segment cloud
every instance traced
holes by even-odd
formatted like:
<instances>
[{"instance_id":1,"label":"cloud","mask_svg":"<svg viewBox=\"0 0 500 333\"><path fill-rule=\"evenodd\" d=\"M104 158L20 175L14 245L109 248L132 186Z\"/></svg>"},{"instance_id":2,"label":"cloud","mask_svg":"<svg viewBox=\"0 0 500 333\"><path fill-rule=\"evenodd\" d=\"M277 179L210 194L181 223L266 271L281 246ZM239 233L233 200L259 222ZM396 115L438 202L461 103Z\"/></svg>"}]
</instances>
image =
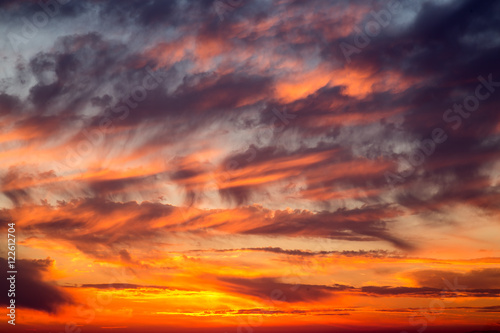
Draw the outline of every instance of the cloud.
<instances>
[{"instance_id":1,"label":"cloud","mask_svg":"<svg viewBox=\"0 0 500 333\"><path fill-rule=\"evenodd\" d=\"M500 312L500 306L496 305L492 306L486 306L480 307L482 306L476 307L471 307L473 306L467 307L454 307L454 309L462 309L473 310L477 312L492 312L490 313Z\"/></svg>"},{"instance_id":2,"label":"cloud","mask_svg":"<svg viewBox=\"0 0 500 333\"><path fill-rule=\"evenodd\" d=\"M169 173L172 181L186 191L186 202L197 203L205 197L204 190L210 171L217 177L225 174L225 163L236 159L240 165L220 186L219 193L224 201L241 205L263 199L274 186L295 190L294 197L330 206L338 200L368 200L375 203L387 194L385 172L398 170L400 157L407 158L415 141L427 137L434 126L445 126L441 115L464 93L474 91L478 75L500 77L494 65L494 55L499 46L493 43L478 53L470 41L478 40L481 33L495 41L495 32L480 23L487 22L493 27L497 21L496 4L467 1L437 5L429 2L413 7L404 6L401 14L415 14L406 27L393 34L391 29L402 19L396 13L388 28L376 37L348 65L339 51L339 42L352 42L355 32L352 28L371 19L371 6L359 3L318 4L319 13L298 2L285 2L272 6L262 1L238 7L222 21L213 10L214 1L190 3L150 1L91 2L85 7L104 20L95 20L95 28L113 21L116 28L146 35L170 25L173 32L165 39L154 34L142 45L117 39L99 29L84 33L69 33L53 40L52 48L36 54L26 62L31 76L27 98L10 91L1 94L0 103L4 114L14 107L28 110L14 122L16 128L31 135L34 143L58 135L71 149L85 139L84 130L95 131L108 116L120 132L104 131L103 142L87 156L108 155L111 150L134 159L143 151L159 151L165 144L176 146L182 141L197 141L196 133L210 126L219 127L219 133L235 133L236 123L245 123L244 144L235 151L229 143L217 147L225 157L221 163L198 170L193 162L186 170L181 166ZM473 116L464 121L460 132L448 131L449 139L401 185L395 203L419 211L439 208L446 203L465 201L488 210L496 198L475 183L490 181L481 171L495 160L497 150L494 139L497 131L494 110L499 97L493 93ZM136 105L123 120L112 112L146 77L148 67L163 81L141 102L128 102ZM273 122L273 109L284 110L297 117L279 133L272 133L273 141L263 145L257 129ZM98 180L90 185L96 196L136 191L124 180ZM427 182L436 187L432 205L417 194L424 192ZM459 66L465 58L469 64L465 70L442 70L438 63L448 68ZM250 162L240 161L241 151L257 153ZM293 86L291 99L281 99L284 87ZM15 6L28 11L37 6L33 3ZM301 143L283 147L275 139ZM304 13L308 13L314 25L304 25ZM429 26L451 26L436 33ZM76 5L61 5L63 15ZM149 180L140 177L127 179L141 183ZM79 20L90 12L82 11L75 14ZM249 55L267 51L265 58ZM182 157L177 147L171 158ZM472 196L485 199L480 202L466 199ZM323 160L313 160L321 151ZM207 177L199 180L200 172Z\"/></svg>"},{"instance_id":3,"label":"cloud","mask_svg":"<svg viewBox=\"0 0 500 333\"><path fill-rule=\"evenodd\" d=\"M337 284L329 286L325 285L310 285L301 283L293 284L280 282L279 279L271 277L253 278L249 279L232 277L218 277L218 280L223 281L222 287L224 291L239 294L247 295L261 299L262 301L275 303L280 302L299 303L297 302L311 303L322 302L326 299L337 296L341 293L343 294L358 295L368 297L399 297L422 298L453 298L457 297L464 298L485 298L498 297L500 294L500 289L476 288L470 288L457 290L453 290L442 288L418 287L394 286L368 286L356 287L345 285Z\"/></svg>"},{"instance_id":4,"label":"cloud","mask_svg":"<svg viewBox=\"0 0 500 333\"><path fill-rule=\"evenodd\" d=\"M355 251L310 251L295 249L283 249L279 247L262 247L258 248L250 248L228 249L206 250L193 250L189 252L204 252L202 251L211 252L237 252L241 251L260 252L264 252L294 256L307 257L336 255L334 256L361 257L377 258L394 257L400 257L395 253L391 253L385 250L373 250L367 251L363 250Z\"/></svg>"},{"instance_id":5,"label":"cloud","mask_svg":"<svg viewBox=\"0 0 500 333\"><path fill-rule=\"evenodd\" d=\"M85 288L106 289L172 289L169 287L164 286L148 285L143 285L124 283L112 283L108 284L83 284L77 287L80 288Z\"/></svg>"},{"instance_id":6,"label":"cloud","mask_svg":"<svg viewBox=\"0 0 500 333\"><path fill-rule=\"evenodd\" d=\"M65 242L94 257L103 259L127 261L128 256L124 244L139 244L144 241L162 235L161 229L153 228L152 225L161 219L168 216L173 212L172 206L146 202L140 205L134 202L124 203L117 203L95 199L66 202L60 202L58 207L43 206L31 206L32 210L42 211L47 215L43 218L37 218L33 221L29 211L19 210L14 214L19 218L18 222L27 233L33 237L49 238ZM120 215L128 211L129 217L122 222ZM106 219L108 223L103 224Z\"/></svg>"},{"instance_id":7,"label":"cloud","mask_svg":"<svg viewBox=\"0 0 500 333\"><path fill-rule=\"evenodd\" d=\"M0 177L0 182L3 194L15 205L18 206L27 203L32 203L34 200L34 188L37 183L49 182L58 178L53 171L38 173L31 173L21 169L12 167L7 172L7 173Z\"/></svg>"},{"instance_id":8,"label":"cloud","mask_svg":"<svg viewBox=\"0 0 500 333\"><path fill-rule=\"evenodd\" d=\"M250 279L227 277L220 277L219 280L223 282L226 290L234 293L243 294L259 298L271 302L287 302L291 303L304 302L319 302L320 300L334 296L335 292L349 289L349 287L341 285L329 286L298 284L292 284L279 282L276 278L260 278Z\"/></svg>"},{"instance_id":9,"label":"cloud","mask_svg":"<svg viewBox=\"0 0 500 333\"><path fill-rule=\"evenodd\" d=\"M392 235L387 231L384 219L397 216L398 211L385 206L368 206L350 210L344 209L340 209L334 212L322 212L315 214L304 211L296 211L292 212L279 211L275 212L274 218L268 223L243 232L247 234L274 235L291 235L312 236L332 238L352 240L368 240L376 238L388 241L397 247L405 250L409 250L413 249L413 245Z\"/></svg>"},{"instance_id":10,"label":"cloud","mask_svg":"<svg viewBox=\"0 0 500 333\"><path fill-rule=\"evenodd\" d=\"M482 269L472 270L464 273L451 271L437 270L421 270L410 273L409 276L422 286L437 288L442 288L449 287L449 285L458 284L464 289L500 289L500 269L496 268L486 268Z\"/></svg>"},{"instance_id":11,"label":"cloud","mask_svg":"<svg viewBox=\"0 0 500 333\"><path fill-rule=\"evenodd\" d=\"M399 214L397 210L389 211L385 206L366 207L351 210L341 209L333 213L327 212L316 213L305 210L271 210L258 206L251 206L222 210L218 209L208 210L192 209L188 212L182 207L150 202L126 202L122 203L96 198L60 202L53 206L48 204L36 205L24 205L9 211L10 215L17 220L22 229L31 237L61 240L73 245L81 251L97 258L114 258L122 261L127 258L124 250L126 246L140 246L147 243L151 245L154 239L160 244L160 239L170 234L187 232L195 233L201 229L228 234L297 237L315 237L353 241L370 241L383 240L398 248L405 250L412 249L413 245L401 238L392 235L385 220Z\"/></svg>"},{"instance_id":12,"label":"cloud","mask_svg":"<svg viewBox=\"0 0 500 333\"><path fill-rule=\"evenodd\" d=\"M44 281L43 274L48 272L53 264L53 260L48 258L35 260L19 259L16 260L16 267L19 274L16 274L15 287L15 302L16 307L23 307L45 312L51 314L55 314L64 306L74 304L73 298L61 288L52 282ZM9 282L6 278L2 278L2 289L6 291L0 299L1 305L8 305L10 301L8 297ZM3 267L7 267L7 260L0 257L0 262Z\"/></svg>"},{"instance_id":13,"label":"cloud","mask_svg":"<svg viewBox=\"0 0 500 333\"><path fill-rule=\"evenodd\" d=\"M163 288L164 268L176 268L183 283L209 284L210 289L247 299L269 300L274 290L281 290L286 298L271 315L310 315L310 308L293 311L286 303L310 303L314 308L338 295L360 299L399 297L397 306L405 298L437 298L441 297L490 298L499 296L497 259L460 260L461 256L497 255L495 234L500 216L499 158L500 136L499 92L500 4L494 1L401 1L400 12L391 14L378 33L361 32L388 8L389 1L255 1L225 6L221 14L218 0L182 1L138 0L70 2L60 6L47 23L27 38L25 23L43 12L43 2L2 0L0 4L0 28L7 38L2 55L3 72L0 81L0 189L0 220L15 221L25 246L51 251L53 244L107 265L125 266L146 274L150 284L91 284L75 271L82 293L110 289ZM332 272L331 281L355 281L354 286L326 284L324 275L305 277L304 285L296 286L278 278L282 264L293 264L299 258L321 263L328 272L337 264L347 269ZM56 292L30 306L51 313L71 302L57 286L42 281L51 265L25 262L37 288ZM437 127L448 137L419 163L409 163ZM262 309L229 302L222 307L229 315L255 315ZM23 35L19 53L7 42L13 33ZM313 251L319 238L331 245L326 251ZM356 48L348 60L341 48L344 42ZM483 96L474 112L474 97L480 83ZM256 269L254 278L241 278L248 266ZM460 271L456 263L478 265L469 271ZM387 179L388 172L400 177L392 186ZM466 287L455 291L447 290L449 283ZM200 272L219 280L205 282ZM465 223L475 220L474 233ZM416 257L405 257L406 251L415 251ZM403 276L409 285L396 285ZM444 269L441 260L454 264Z\"/></svg>"},{"instance_id":14,"label":"cloud","mask_svg":"<svg viewBox=\"0 0 500 333\"><path fill-rule=\"evenodd\" d=\"M18 108L20 104L20 100L17 96L13 96L5 93L1 93L3 94L0 94L0 115L4 115L12 113L12 112Z\"/></svg>"},{"instance_id":15,"label":"cloud","mask_svg":"<svg viewBox=\"0 0 500 333\"><path fill-rule=\"evenodd\" d=\"M474 298L478 298L483 297L487 298L498 297L500 294L500 289L489 289L485 288L471 289L465 289L455 290L451 287L443 288L416 287L388 286L363 286L357 290L358 293L366 296L407 297L440 298L453 298L458 297L465 298L469 297Z\"/></svg>"},{"instance_id":16,"label":"cloud","mask_svg":"<svg viewBox=\"0 0 500 333\"><path fill-rule=\"evenodd\" d=\"M117 1L103 2L100 14L103 19L109 19L111 16L121 20L118 23L123 24L130 23L125 21L127 18L134 22L145 26L172 23L171 19L175 18L175 13L179 10L177 7L178 5L176 0L166 2L157 0L151 1L140 1Z\"/></svg>"}]
</instances>

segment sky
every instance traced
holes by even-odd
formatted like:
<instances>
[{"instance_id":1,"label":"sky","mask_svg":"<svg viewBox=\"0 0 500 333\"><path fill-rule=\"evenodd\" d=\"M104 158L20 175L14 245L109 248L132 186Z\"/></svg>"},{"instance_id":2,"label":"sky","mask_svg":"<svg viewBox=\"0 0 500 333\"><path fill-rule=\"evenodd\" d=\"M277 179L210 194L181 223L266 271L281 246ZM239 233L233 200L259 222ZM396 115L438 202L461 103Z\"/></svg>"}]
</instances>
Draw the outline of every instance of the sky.
<instances>
[{"instance_id":1,"label":"sky","mask_svg":"<svg viewBox=\"0 0 500 333\"><path fill-rule=\"evenodd\" d=\"M326 332L452 333L500 332L500 2L469 0L272 0L86 0L0 1L0 210L2 289L0 295L2 332L204 332L209 333ZM16 242L16 325L8 324L7 232L14 222Z\"/></svg>"}]
</instances>

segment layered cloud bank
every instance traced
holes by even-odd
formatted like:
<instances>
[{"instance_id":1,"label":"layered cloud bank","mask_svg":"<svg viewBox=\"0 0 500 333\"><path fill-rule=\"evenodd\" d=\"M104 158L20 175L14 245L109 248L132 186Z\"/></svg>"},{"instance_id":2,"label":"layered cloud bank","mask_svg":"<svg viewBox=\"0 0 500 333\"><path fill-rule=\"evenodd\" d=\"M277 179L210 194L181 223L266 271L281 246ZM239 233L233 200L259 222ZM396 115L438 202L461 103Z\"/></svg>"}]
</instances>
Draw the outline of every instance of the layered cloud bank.
<instances>
[{"instance_id":1,"label":"layered cloud bank","mask_svg":"<svg viewBox=\"0 0 500 333\"><path fill-rule=\"evenodd\" d=\"M499 331L500 261L500 150L500 3L493 1L356 1L233 0L51 1L0 1L1 32L0 115L0 229L6 232L8 223L16 222L20 276L18 283L19 327L44 331L153 331L198 329L205 332L354 331ZM6 266L6 248L1 248L2 264Z\"/></svg>"}]
</instances>

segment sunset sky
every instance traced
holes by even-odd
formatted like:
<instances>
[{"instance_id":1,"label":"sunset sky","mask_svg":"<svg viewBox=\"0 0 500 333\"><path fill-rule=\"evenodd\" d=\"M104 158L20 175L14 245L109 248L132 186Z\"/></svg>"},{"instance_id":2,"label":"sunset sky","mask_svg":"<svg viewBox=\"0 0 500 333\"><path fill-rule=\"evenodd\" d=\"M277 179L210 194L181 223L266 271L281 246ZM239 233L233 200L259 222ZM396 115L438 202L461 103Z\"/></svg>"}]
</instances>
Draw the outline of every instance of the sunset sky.
<instances>
[{"instance_id":1,"label":"sunset sky","mask_svg":"<svg viewBox=\"0 0 500 333\"><path fill-rule=\"evenodd\" d=\"M0 0L0 244L2 332L154 332L251 333L359 332L430 333L500 332L500 1L454 0L246 0L72 0L26 1ZM7 323L7 224L16 224L16 326Z\"/></svg>"}]
</instances>

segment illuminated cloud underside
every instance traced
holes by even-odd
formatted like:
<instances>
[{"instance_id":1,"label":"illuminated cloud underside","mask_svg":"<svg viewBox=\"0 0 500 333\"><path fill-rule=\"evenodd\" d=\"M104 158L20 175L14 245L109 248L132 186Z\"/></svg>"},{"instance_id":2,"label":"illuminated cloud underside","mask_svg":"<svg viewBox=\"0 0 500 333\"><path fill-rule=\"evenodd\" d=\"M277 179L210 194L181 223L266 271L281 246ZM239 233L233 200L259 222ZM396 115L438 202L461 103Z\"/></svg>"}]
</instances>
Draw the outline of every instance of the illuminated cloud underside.
<instances>
[{"instance_id":1,"label":"illuminated cloud underside","mask_svg":"<svg viewBox=\"0 0 500 333\"><path fill-rule=\"evenodd\" d=\"M1 57L0 90L0 228L5 236L8 223L15 221L19 272L17 303L19 328L41 332L63 331L68 324L85 332L166 332L236 332L361 332L417 332L500 331L500 276L500 120L500 3L493 1L327 1L140 0L43 2L0 0ZM0 262L6 267L7 249L2 246ZM1 307L9 301L2 291ZM3 320L1 330L13 328Z\"/></svg>"}]
</instances>

